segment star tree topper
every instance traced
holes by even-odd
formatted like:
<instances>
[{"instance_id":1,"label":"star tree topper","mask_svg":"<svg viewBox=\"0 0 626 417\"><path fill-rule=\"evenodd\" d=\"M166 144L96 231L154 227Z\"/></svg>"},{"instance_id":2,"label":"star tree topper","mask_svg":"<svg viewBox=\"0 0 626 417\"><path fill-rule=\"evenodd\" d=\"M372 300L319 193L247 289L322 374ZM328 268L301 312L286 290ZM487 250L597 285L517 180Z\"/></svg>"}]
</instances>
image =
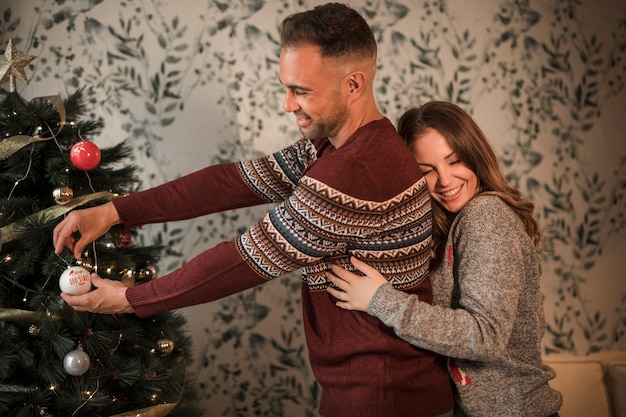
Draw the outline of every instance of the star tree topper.
<instances>
[{"instance_id":1,"label":"star tree topper","mask_svg":"<svg viewBox=\"0 0 626 417\"><path fill-rule=\"evenodd\" d=\"M17 51L17 48L12 43L12 39L9 39L4 55L0 55L0 84L8 79L10 84L9 89L10 92L16 92L16 78L18 78L28 85L28 80L25 73L24 68L37 57L36 56L30 55L24 55Z\"/></svg>"}]
</instances>

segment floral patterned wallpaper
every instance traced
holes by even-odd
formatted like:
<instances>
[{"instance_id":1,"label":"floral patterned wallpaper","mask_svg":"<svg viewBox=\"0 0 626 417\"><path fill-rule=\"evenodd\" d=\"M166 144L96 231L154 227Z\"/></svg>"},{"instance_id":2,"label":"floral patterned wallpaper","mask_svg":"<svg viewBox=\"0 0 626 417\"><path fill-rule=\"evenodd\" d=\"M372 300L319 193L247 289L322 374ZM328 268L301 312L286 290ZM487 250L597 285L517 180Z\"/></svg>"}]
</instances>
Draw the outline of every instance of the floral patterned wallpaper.
<instances>
[{"instance_id":1,"label":"floral patterned wallpaper","mask_svg":"<svg viewBox=\"0 0 626 417\"><path fill-rule=\"evenodd\" d=\"M474 115L499 153L509 179L536 203L536 214L544 230L543 291L545 295L547 330L544 342L545 354L563 351L583 355L596 351L626 349L626 275L620 261L626 251L626 4L616 0L353 0L348 2L367 18L379 43L377 98L384 113L394 122L406 108L437 98L459 103ZM82 88L91 103L91 117L104 120L105 132L94 141L106 146L128 138L134 147L135 163L141 167L144 189L213 163L255 157L284 147L299 136L292 118L282 111L283 90L278 80L278 25L285 16L323 2L300 0L36 0L30 1L0 0L0 50L11 38L20 52L39 56L27 69L30 85L17 84L20 94L27 98L53 94L65 95ZM195 370L209 416L315 416L319 391L310 371L301 323L299 278L296 274L218 302L185 309L194 341ZM142 242L168 245L160 267L161 274L177 267L204 249L241 232L267 208L263 207L222 213L184 222L142 228Z\"/></svg>"}]
</instances>

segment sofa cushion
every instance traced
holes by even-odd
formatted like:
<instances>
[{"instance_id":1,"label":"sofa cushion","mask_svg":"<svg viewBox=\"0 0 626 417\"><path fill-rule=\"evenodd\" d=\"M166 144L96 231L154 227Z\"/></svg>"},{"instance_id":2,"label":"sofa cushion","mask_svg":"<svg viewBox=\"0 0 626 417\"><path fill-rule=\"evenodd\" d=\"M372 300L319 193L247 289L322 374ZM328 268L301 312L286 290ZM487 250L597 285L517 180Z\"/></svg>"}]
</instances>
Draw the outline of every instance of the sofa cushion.
<instances>
[{"instance_id":1,"label":"sofa cushion","mask_svg":"<svg viewBox=\"0 0 626 417\"><path fill-rule=\"evenodd\" d=\"M608 363L607 365L608 369L607 376L609 380L609 385L613 402L613 406L615 413L614 417L626 417L626 362L620 363Z\"/></svg>"},{"instance_id":2,"label":"sofa cushion","mask_svg":"<svg viewBox=\"0 0 626 417\"><path fill-rule=\"evenodd\" d=\"M607 388L613 412L613 417L626 417L626 351L620 350L615 351L606 351L592 354L586 357L602 362L604 369L604 381Z\"/></svg>"},{"instance_id":3,"label":"sofa cushion","mask_svg":"<svg viewBox=\"0 0 626 417\"><path fill-rule=\"evenodd\" d=\"M611 417L609 394L606 389L603 380L603 363L597 360L575 357L569 358L558 355L558 358L546 357L545 362L556 371L556 377L549 384L563 395L563 404L559 414L564 417L588 416L601 417Z\"/></svg>"}]
</instances>

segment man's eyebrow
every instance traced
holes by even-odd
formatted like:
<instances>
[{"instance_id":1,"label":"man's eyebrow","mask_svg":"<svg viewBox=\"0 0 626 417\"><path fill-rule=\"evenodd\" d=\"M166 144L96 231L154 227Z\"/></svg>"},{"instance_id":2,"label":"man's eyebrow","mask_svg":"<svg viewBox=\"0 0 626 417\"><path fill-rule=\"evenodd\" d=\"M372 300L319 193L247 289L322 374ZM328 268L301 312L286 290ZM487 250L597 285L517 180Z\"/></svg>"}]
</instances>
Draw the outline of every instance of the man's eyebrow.
<instances>
[{"instance_id":1,"label":"man's eyebrow","mask_svg":"<svg viewBox=\"0 0 626 417\"><path fill-rule=\"evenodd\" d=\"M291 90L297 89L299 90L310 91L310 89L302 86L296 85L288 85L284 84L282 80L279 77L279 82L285 87Z\"/></svg>"}]
</instances>

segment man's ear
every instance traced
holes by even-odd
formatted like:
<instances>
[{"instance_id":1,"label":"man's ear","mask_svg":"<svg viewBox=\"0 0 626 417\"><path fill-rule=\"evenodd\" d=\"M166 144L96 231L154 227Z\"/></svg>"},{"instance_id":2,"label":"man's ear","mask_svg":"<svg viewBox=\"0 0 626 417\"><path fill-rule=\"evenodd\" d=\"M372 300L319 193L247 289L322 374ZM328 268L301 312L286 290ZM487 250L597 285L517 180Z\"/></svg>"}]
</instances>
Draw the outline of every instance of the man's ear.
<instances>
[{"instance_id":1,"label":"man's ear","mask_svg":"<svg viewBox=\"0 0 626 417\"><path fill-rule=\"evenodd\" d=\"M358 91L362 89L365 83L365 78L363 73L359 72L353 72L353 73L349 75L348 84L348 91L351 93Z\"/></svg>"}]
</instances>

